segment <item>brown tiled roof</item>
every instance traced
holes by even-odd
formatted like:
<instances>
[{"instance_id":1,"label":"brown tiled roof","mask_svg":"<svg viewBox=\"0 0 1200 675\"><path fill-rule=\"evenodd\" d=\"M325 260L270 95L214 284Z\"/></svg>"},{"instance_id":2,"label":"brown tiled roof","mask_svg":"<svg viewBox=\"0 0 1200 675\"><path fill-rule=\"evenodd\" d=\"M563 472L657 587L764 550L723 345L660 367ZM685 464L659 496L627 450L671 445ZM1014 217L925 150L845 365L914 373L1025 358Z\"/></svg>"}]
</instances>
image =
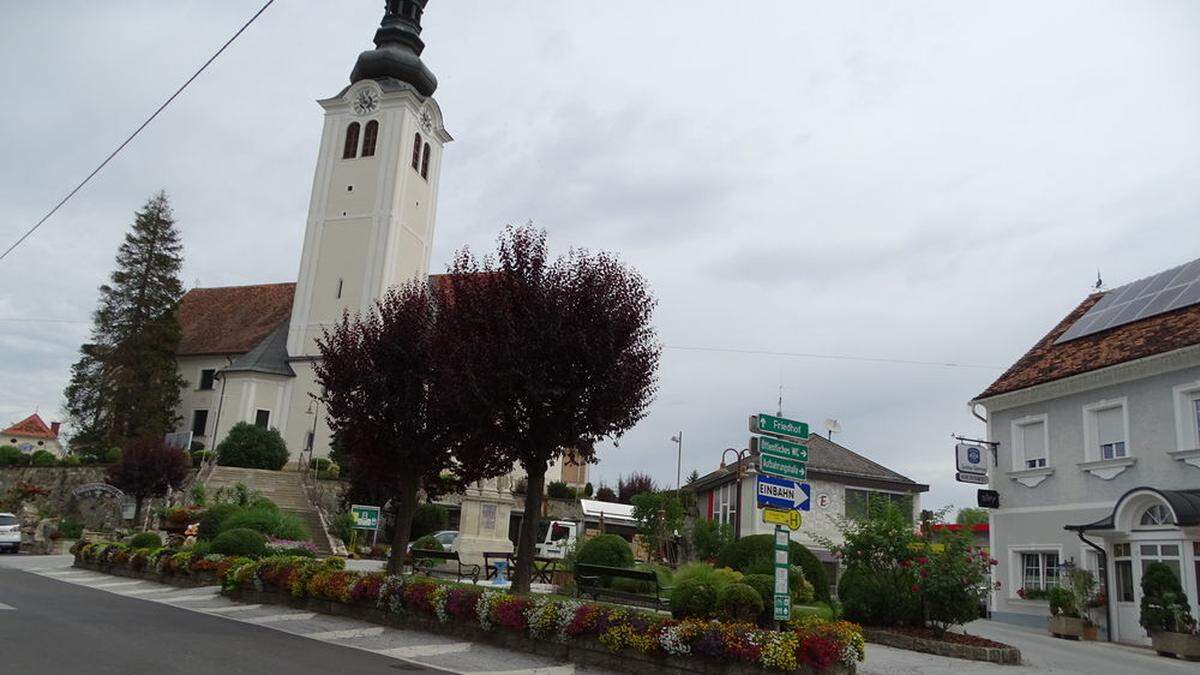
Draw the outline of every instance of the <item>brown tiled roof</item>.
<instances>
[{"instance_id":1,"label":"brown tiled roof","mask_svg":"<svg viewBox=\"0 0 1200 675\"><path fill-rule=\"evenodd\" d=\"M186 293L180 303L178 313L182 334L177 354L181 356L241 354L250 351L290 316L296 283L273 284L212 288L196 288Z\"/></svg>"},{"instance_id":2,"label":"brown tiled roof","mask_svg":"<svg viewBox=\"0 0 1200 675\"><path fill-rule=\"evenodd\" d=\"M58 436L40 417L38 414L34 414L0 432L1 436L17 436L31 438L41 438L51 440L56 440Z\"/></svg>"},{"instance_id":3,"label":"brown tiled roof","mask_svg":"<svg viewBox=\"0 0 1200 675\"><path fill-rule=\"evenodd\" d=\"M1058 344L1054 342L1103 297L1105 293L1095 293L1088 297L989 387L975 399L978 400L1142 358L1200 344L1200 305L1194 305Z\"/></svg>"},{"instance_id":4,"label":"brown tiled roof","mask_svg":"<svg viewBox=\"0 0 1200 675\"><path fill-rule=\"evenodd\" d=\"M861 482L886 483L898 489L908 489L914 492L928 491L928 486L914 481L818 434L813 434L803 443L809 447L809 459L806 465L810 477L852 484ZM701 477L691 485L703 490L731 481L736 465L729 465ZM746 460L745 466L750 467L754 461L753 456Z\"/></svg>"}]
</instances>

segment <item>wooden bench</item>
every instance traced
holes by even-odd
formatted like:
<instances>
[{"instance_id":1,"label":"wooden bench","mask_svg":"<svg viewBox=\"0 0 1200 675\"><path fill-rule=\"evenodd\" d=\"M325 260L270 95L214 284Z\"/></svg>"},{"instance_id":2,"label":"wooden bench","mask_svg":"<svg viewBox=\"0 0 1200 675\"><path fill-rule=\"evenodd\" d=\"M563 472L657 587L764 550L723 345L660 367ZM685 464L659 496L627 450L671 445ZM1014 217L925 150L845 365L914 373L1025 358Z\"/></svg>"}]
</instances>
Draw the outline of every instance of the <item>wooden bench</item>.
<instances>
[{"instance_id":1,"label":"wooden bench","mask_svg":"<svg viewBox=\"0 0 1200 675\"><path fill-rule=\"evenodd\" d=\"M657 572L651 571L577 563L574 570L576 597L590 596L598 601L603 596L651 607L657 609L669 607L669 599L663 596L671 590L659 584ZM609 579L622 578L654 585L653 595L619 590L608 587Z\"/></svg>"},{"instance_id":2,"label":"wooden bench","mask_svg":"<svg viewBox=\"0 0 1200 675\"><path fill-rule=\"evenodd\" d=\"M441 572L448 575L454 573L457 581L461 581L465 578L469 578L475 583L479 581L480 566L476 564L463 564L457 552L453 552L419 549L414 548L410 551L412 558L412 566L414 574L421 573L431 576L436 572ZM435 567L435 561L454 562L458 568L453 572L449 569L439 569Z\"/></svg>"},{"instance_id":3,"label":"wooden bench","mask_svg":"<svg viewBox=\"0 0 1200 675\"><path fill-rule=\"evenodd\" d=\"M484 574L486 580L491 580L496 577L498 568L496 563L501 562L507 563L506 572L506 578L511 580L513 559L512 554L507 552L485 552L482 553L484 564Z\"/></svg>"}]
</instances>

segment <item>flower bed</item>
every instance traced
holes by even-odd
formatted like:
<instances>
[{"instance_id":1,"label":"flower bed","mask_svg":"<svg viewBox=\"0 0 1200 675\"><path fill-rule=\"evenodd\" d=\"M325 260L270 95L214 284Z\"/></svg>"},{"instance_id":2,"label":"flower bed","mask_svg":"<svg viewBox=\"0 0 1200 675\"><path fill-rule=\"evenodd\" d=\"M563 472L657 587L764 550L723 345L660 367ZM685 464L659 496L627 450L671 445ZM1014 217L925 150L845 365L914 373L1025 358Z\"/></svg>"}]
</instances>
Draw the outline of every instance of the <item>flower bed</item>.
<instances>
[{"instance_id":1,"label":"flower bed","mask_svg":"<svg viewBox=\"0 0 1200 675\"><path fill-rule=\"evenodd\" d=\"M980 637L948 632L939 635L934 631L926 628L904 627L864 628L866 639L870 642L913 651L951 657L995 663L1005 665L1021 665L1021 655L1017 648Z\"/></svg>"},{"instance_id":2,"label":"flower bed","mask_svg":"<svg viewBox=\"0 0 1200 675\"><path fill-rule=\"evenodd\" d=\"M165 579L192 578L199 574L218 574L225 594L245 601L283 603L313 611L352 616L369 621L441 633L624 672L662 675L689 673L753 673L768 670L810 673L853 673L857 662L863 659L865 642L860 628L855 624L814 619L792 623L785 631L762 630L752 624L698 620L678 621L664 615L624 607L552 598L514 595L484 587L437 581L426 578L346 571L342 559L315 560L303 557L271 557L258 560L209 556L196 559L191 553L165 550L132 551L120 544L93 544L76 547L76 565L139 576L159 575Z\"/></svg>"}]
</instances>

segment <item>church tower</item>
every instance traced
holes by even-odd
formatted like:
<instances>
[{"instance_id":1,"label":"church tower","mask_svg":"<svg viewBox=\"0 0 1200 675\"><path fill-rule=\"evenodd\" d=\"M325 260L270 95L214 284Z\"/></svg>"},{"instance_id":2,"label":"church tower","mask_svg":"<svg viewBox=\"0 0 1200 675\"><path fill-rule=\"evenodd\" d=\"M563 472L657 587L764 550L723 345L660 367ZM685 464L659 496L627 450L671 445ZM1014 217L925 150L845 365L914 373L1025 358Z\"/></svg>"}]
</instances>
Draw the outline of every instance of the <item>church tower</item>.
<instances>
[{"instance_id":1,"label":"church tower","mask_svg":"<svg viewBox=\"0 0 1200 675\"><path fill-rule=\"evenodd\" d=\"M381 25L374 36L376 48L360 54L352 72L350 85L332 98L318 101L326 113L288 334L287 352L294 365L317 356L315 340L347 310L352 314L367 311L390 287L428 275L443 147L453 139L444 129L441 112L433 96L438 82L422 60L421 19L428 0L388 0ZM296 387L304 387L312 381L297 370ZM300 390L291 397L307 399Z\"/></svg>"}]
</instances>

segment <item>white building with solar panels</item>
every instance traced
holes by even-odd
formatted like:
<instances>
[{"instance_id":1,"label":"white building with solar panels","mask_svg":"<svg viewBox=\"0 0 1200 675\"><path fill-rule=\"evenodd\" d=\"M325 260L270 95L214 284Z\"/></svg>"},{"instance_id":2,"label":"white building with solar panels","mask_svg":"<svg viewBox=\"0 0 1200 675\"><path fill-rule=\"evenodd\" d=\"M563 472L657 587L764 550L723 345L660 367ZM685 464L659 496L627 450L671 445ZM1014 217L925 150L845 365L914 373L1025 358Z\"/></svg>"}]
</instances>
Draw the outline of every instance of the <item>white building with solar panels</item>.
<instances>
[{"instance_id":1,"label":"white building with solar panels","mask_svg":"<svg viewBox=\"0 0 1200 675\"><path fill-rule=\"evenodd\" d=\"M1000 506L991 513L991 550L998 563L995 579L1002 583L991 604L996 619L1044 628L1048 611L1047 601L1028 597L1065 581L1072 566L1093 570L1106 590L1106 603L1091 613L1109 640L1149 645L1147 634L1139 625L1142 572L1150 562L1163 562L1176 572L1191 602L1193 615L1200 615L1200 292L1200 259L1115 289L1090 295L985 391L969 403L987 421L988 438L999 444L989 486L1000 494Z\"/></svg>"}]
</instances>

